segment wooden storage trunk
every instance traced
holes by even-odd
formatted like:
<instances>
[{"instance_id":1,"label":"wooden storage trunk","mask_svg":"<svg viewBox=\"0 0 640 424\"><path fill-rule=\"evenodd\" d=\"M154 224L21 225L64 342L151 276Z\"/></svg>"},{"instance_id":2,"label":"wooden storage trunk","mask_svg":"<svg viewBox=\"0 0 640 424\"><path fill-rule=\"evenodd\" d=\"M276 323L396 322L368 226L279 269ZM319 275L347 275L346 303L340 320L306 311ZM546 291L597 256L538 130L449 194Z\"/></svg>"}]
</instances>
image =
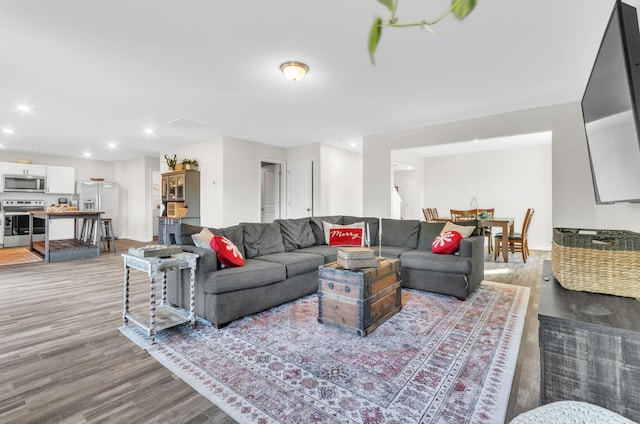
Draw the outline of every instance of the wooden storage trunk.
<instances>
[{"instance_id":1,"label":"wooden storage trunk","mask_svg":"<svg viewBox=\"0 0 640 424\"><path fill-rule=\"evenodd\" d=\"M336 261L319 267L318 309L318 322L336 326L354 333L360 336L366 336L401 309L401 296L399 259L382 259L377 268L366 268L355 270L348 270L341 267Z\"/></svg>"}]
</instances>

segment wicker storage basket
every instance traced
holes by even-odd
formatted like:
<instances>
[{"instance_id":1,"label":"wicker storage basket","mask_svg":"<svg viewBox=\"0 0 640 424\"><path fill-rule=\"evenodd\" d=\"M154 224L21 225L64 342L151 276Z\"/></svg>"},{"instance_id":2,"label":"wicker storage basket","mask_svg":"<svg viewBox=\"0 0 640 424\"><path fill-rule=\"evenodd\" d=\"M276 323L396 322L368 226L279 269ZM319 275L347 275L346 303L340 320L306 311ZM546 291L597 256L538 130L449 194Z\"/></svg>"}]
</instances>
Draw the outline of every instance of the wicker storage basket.
<instances>
[{"instance_id":1,"label":"wicker storage basket","mask_svg":"<svg viewBox=\"0 0 640 424\"><path fill-rule=\"evenodd\" d=\"M566 289L631 297L640 300L640 234L629 231L617 230L592 230L565 228L554 228L552 248L552 267L555 278Z\"/></svg>"}]
</instances>

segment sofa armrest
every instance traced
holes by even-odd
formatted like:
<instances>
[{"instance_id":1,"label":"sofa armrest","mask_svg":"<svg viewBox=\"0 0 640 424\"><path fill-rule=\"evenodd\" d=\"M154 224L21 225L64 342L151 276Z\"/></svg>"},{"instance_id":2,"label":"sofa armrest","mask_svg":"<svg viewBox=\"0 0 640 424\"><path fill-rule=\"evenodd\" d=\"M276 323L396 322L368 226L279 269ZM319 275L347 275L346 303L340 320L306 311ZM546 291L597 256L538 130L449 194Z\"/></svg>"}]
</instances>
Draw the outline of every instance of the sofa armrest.
<instances>
[{"instance_id":1,"label":"sofa armrest","mask_svg":"<svg viewBox=\"0 0 640 424\"><path fill-rule=\"evenodd\" d=\"M214 271L218 270L218 263L217 256L215 251L211 249L188 245L181 245L182 251L189 252L198 254L199 256L197 263L197 272L205 274Z\"/></svg>"},{"instance_id":2,"label":"sofa armrest","mask_svg":"<svg viewBox=\"0 0 640 424\"><path fill-rule=\"evenodd\" d=\"M484 254L484 236L470 236L472 237L465 238L460 241L459 250L459 255L462 257L472 257L479 254L482 258Z\"/></svg>"}]
</instances>

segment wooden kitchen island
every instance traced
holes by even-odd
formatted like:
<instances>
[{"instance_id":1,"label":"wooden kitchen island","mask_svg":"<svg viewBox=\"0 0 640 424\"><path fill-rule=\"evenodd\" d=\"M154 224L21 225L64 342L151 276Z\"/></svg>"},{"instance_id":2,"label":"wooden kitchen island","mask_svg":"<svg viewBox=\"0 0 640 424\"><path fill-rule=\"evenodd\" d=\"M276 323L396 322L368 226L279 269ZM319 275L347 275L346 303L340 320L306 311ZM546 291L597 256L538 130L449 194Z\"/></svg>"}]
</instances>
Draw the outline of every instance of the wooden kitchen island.
<instances>
[{"instance_id":1,"label":"wooden kitchen island","mask_svg":"<svg viewBox=\"0 0 640 424\"><path fill-rule=\"evenodd\" d=\"M53 262L91 257L95 257L100 256L101 216L105 212L88 211L67 211L59 212L37 211L29 211L30 215L30 249L38 252L44 256L44 262ZM50 240L50 222L57 219L74 219L74 238L70 239L56 240ZM95 230L96 234L93 238L93 242L86 242L80 239L77 234L77 219L93 219L96 221ZM45 225L45 237L44 241L33 241L32 235L33 221L33 217L44 219Z\"/></svg>"}]
</instances>

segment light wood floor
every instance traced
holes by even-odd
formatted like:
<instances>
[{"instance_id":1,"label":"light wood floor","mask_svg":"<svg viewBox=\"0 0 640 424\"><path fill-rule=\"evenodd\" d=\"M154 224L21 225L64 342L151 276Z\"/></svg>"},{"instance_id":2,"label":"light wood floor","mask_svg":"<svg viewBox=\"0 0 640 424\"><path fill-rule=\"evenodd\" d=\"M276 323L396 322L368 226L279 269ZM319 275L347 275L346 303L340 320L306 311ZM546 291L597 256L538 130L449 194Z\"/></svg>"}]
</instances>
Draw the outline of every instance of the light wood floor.
<instances>
[{"instance_id":1,"label":"light wood floor","mask_svg":"<svg viewBox=\"0 0 640 424\"><path fill-rule=\"evenodd\" d=\"M231 423L235 422L118 332L121 325L122 303L122 259L119 253L109 253L97 258L45 264L46 263L0 266L0 423ZM510 263L496 262L487 255L485 279L531 287L531 297L506 422L517 414L538 406L539 369L537 327L537 317L542 261L550 258L550 252L533 252L526 265L517 253ZM133 301L146 302L146 278L141 272L131 271ZM124 240L117 240L118 252L124 252L129 247L141 244Z\"/></svg>"}]
</instances>

